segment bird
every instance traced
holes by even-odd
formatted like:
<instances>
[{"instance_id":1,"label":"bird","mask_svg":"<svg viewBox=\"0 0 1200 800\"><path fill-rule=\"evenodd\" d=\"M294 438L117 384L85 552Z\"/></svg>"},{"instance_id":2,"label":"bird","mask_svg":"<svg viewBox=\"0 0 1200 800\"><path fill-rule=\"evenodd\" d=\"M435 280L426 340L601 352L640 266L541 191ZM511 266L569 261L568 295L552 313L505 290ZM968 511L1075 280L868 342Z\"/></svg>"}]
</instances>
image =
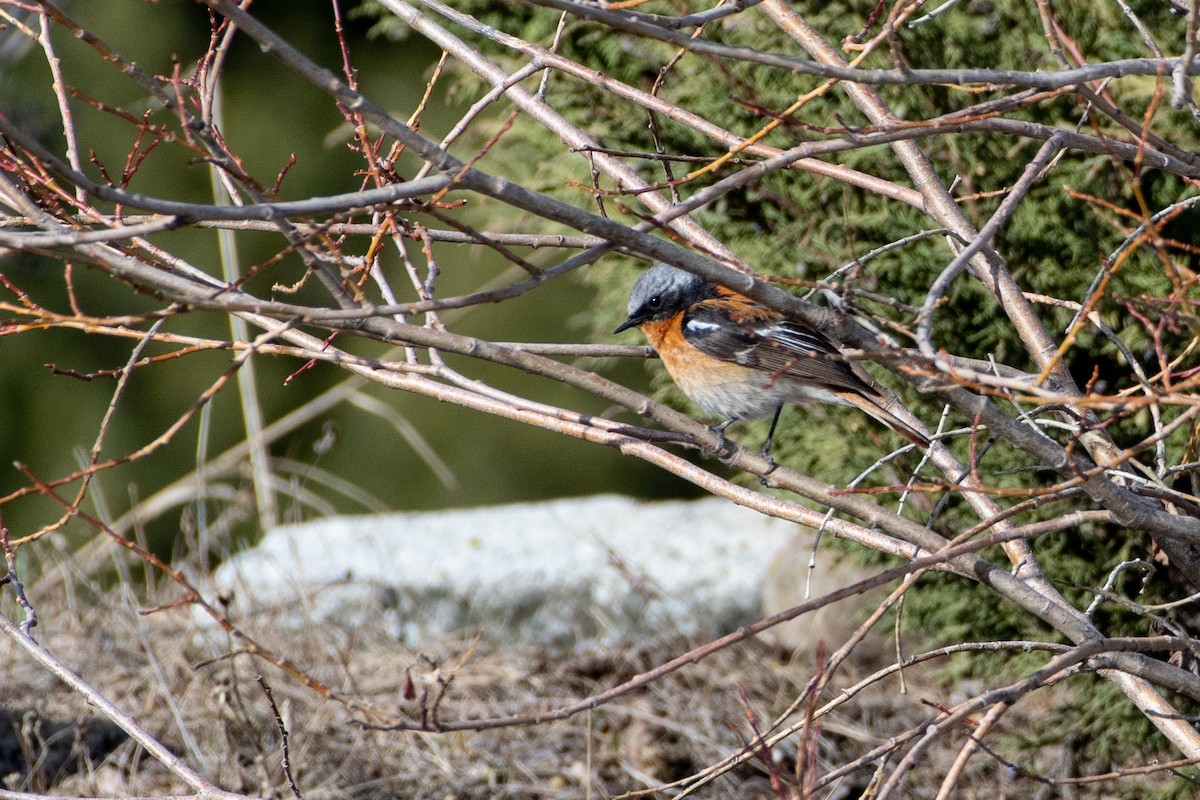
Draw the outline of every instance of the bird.
<instances>
[{"instance_id":1,"label":"bird","mask_svg":"<svg viewBox=\"0 0 1200 800\"><path fill-rule=\"evenodd\" d=\"M614 335L636 326L641 330L681 390L709 414L725 419L713 429L722 432L735 421L769 417L773 418L762 452L767 458L783 405L812 402L855 407L923 449L931 444L927 436L886 409L887 397L861 369L855 369L829 337L806 323L786 317L779 312L727 288L706 281L696 275L665 264L656 264L640 276L632 288L627 310L628 318L614 331Z\"/></svg>"}]
</instances>

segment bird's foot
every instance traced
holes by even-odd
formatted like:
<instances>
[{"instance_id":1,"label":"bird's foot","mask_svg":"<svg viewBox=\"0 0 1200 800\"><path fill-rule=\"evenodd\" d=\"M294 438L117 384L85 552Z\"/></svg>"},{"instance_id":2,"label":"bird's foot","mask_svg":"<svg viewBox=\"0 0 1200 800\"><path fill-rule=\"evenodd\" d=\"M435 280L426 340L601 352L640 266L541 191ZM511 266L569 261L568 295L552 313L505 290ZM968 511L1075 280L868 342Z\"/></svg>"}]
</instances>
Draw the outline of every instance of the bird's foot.
<instances>
[{"instance_id":1,"label":"bird's foot","mask_svg":"<svg viewBox=\"0 0 1200 800\"><path fill-rule=\"evenodd\" d=\"M764 486L769 486L768 477L781 466L774 460L770 454L769 448L765 448L760 452L764 459L766 459L769 465L768 469L759 476L760 483Z\"/></svg>"},{"instance_id":2,"label":"bird's foot","mask_svg":"<svg viewBox=\"0 0 1200 800\"><path fill-rule=\"evenodd\" d=\"M717 449L717 454L718 458L724 461L732 458L736 444L725 435L725 431L732 423L736 421L736 418L730 418L716 425L710 426L711 430L720 437L720 443Z\"/></svg>"}]
</instances>

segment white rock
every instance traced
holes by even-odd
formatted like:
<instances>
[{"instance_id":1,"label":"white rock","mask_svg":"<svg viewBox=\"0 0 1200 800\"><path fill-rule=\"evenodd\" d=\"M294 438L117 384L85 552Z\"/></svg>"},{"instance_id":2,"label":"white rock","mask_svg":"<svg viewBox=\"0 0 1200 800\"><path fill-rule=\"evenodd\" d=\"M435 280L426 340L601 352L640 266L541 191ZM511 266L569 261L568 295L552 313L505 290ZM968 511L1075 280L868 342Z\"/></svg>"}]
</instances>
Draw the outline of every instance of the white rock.
<instances>
[{"instance_id":1,"label":"white rock","mask_svg":"<svg viewBox=\"0 0 1200 800\"><path fill-rule=\"evenodd\" d=\"M386 621L388 630L411 645L452 632L483 632L488 638L572 645L584 641L613 642L653 633L714 634L760 618L760 594L770 565L793 540L798 527L715 498L689 502L643 502L616 496L595 496L488 508L336 518L274 529L258 546L227 561L215 575L218 590L233 596L233 607L240 615L280 606L295 610L284 618L296 626L314 619L354 628L369 616Z\"/></svg>"}]
</instances>

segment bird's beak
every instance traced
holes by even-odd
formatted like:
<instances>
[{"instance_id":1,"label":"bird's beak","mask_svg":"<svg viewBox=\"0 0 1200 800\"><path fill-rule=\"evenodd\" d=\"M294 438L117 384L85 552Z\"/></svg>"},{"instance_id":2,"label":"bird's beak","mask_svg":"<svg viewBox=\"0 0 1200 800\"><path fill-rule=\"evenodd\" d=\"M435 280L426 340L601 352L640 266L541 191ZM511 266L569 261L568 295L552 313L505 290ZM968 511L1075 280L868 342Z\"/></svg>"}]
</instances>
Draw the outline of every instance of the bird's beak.
<instances>
[{"instance_id":1,"label":"bird's beak","mask_svg":"<svg viewBox=\"0 0 1200 800\"><path fill-rule=\"evenodd\" d=\"M640 324L636 318L631 317L613 331L614 335L636 326Z\"/></svg>"}]
</instances>

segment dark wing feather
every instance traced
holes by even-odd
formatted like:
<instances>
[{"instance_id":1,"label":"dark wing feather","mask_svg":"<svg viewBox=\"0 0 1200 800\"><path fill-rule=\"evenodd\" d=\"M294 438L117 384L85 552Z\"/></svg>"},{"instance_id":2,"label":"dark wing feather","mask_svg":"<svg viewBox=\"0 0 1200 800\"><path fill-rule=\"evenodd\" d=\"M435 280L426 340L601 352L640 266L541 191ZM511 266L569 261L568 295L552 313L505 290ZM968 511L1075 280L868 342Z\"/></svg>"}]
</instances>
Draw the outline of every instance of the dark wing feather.
<instances>
[{"instance_id":1,"label":"dark wing feather","mask_svg":"<svg viewBox=\"0 0 1200 800\"><path fill-rule=\"evenodd\" d=\"M879 391L858 376L845 361L837 360L838 348L819 331L772 314L761 313L758 308L731 299L723 302L710 301L693 307L684 315L683 332L685 339L705 353L719 359L797 379L836 391L842 390L872 397L880 397Z\"/></svg>"}]
</instances>

